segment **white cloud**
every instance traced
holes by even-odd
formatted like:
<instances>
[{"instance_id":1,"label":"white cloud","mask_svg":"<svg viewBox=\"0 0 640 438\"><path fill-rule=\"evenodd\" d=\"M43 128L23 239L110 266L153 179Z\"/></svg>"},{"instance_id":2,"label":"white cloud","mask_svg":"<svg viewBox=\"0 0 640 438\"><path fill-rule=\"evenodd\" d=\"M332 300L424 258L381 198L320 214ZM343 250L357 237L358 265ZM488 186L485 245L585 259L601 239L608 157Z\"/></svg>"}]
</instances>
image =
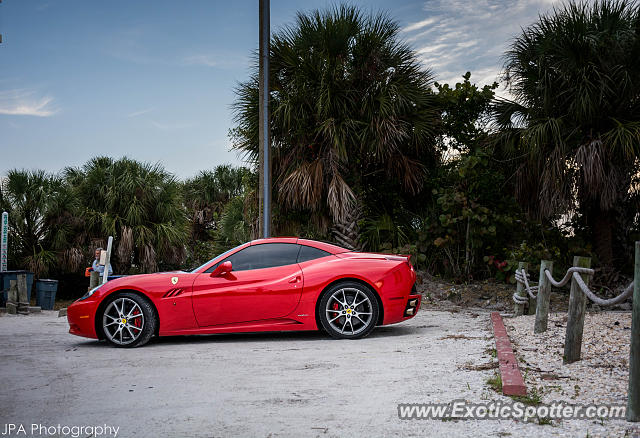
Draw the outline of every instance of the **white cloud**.
<instances>
[{"instance_id":1,"label":"white cloud","mask_svg":"<svg viewBox=\"0 0 640 438\"><path fill-rule=\"evenodd\" d=\"M35 91L24 89L11 89L13 90L0 91L0 114L9 115L21 115L43 117L48 117L57 113L58 109L53 106L54 99L49 96L36 96Z\"/></svg>"},{"instance_id":2,"label":"white cloud","mask_svg":"<svg viewBox=\"0 0 640 438\"><path fill-rule=\"evenodd\" d=\"M427 46L417 49L417 53L420 54L429 54L434 52L438 52L448 46L445 44L438 44L431 46Z\"/></svg>"},{"instance_id":3,"label":"white cloud","mask_svg":"<svg viewBox=\"0 0 640 438\"><path fill-rule=\"evenodd\" d=\"M154 110L155 108L153 107L149 107L151 108L148 108L137 111L132 112L128 114L127 115L126 117L130 118L137 117L144 114L148 113Z\"/></svg>"},{"instance_id":4,"label":"white cloud","mask_svg":"<svg viewBox=\"0 0 640 438\"><path fill-rule=\"evenodd\" d=\"M422 63L433 70L438 81L442 83L454 83L462 80L462 75L469 70L472 74L471 81L481 85L490 84L499 78L503 62L502 56L508 48L510 41L525 27L535 22L539 15L548 11L554 6L561 4L559 0L429 0L423 5L424 19L409 24L403 28L406 40L414 46Z\"/></svg>"},{"instance_id":5,"label":"white cloud","mask_svg":"<svg viewBox=\"0 0 640 438\"><path fill-rule=\"evenodd\" d=\"M424 28L434 23L437 20L434 18L428 18L419 22L413 23L409 25L402 29L405 32L409 32Z\"/></svg>"}]
</instances>

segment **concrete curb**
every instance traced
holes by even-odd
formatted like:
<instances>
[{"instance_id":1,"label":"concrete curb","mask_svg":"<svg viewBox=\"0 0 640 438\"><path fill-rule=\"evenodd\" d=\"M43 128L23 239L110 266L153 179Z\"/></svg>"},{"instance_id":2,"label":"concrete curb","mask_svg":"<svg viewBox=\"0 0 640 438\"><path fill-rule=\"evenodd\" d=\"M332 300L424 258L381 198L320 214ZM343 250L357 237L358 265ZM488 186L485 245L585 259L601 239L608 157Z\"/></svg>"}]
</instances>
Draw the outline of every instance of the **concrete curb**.
<instances>
[{"instance_id":1,"label":"concrete curb","mask_svg":"<svg viewBox=\"0 0 640 438\"><path fill-rule=\"evenodd\" d=\"M503 394L509 396L527 396L527 391L521 374L509 339L506 330L499 312L492 312L491 316L501 377Z\"/></svg>"}]
</instances>

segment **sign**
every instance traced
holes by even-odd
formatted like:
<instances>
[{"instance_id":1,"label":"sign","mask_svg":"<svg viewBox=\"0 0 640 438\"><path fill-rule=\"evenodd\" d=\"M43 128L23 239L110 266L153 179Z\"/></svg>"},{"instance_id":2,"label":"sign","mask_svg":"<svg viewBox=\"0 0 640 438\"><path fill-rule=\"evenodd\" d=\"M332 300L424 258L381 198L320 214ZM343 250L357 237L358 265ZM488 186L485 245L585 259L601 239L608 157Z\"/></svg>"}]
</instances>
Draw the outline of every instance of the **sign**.
<instances>
[{"instance_id":1,"label":"sign","mask_svg":"<svg viewBox=\"0 0 640 438\"><path fill-rule=\"evenodd\" d=\"M3 211L2 218L0 224L0 272L7 271L8 251L8 234L9 228L8 213Z\"/></svg>"}]
</instances>

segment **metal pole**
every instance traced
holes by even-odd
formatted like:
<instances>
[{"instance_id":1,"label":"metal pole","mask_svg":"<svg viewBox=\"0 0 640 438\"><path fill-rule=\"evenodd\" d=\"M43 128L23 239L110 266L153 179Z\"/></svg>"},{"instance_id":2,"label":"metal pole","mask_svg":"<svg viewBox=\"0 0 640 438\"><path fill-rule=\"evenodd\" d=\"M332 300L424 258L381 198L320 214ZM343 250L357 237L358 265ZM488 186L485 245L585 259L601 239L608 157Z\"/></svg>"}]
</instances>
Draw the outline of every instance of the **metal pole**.
<instances>
[{"instance_id":1,"label":"metal pole","mask_svg":"<svg viewBox=\"0 0 640 438\"><path fill-rule=\"evenodd\" d=\"M271 155L270 151L269 82L270 25L270 0L259 0L259 169L259 222L260 236L265 238L270 236L271 214Z\"/></svg>"},{"instance_id":2,"label":"metal pole","mask_svg":"<svg viewBox=\"0 0 640 438\"><path fill-rule=\"evenodd\" d=\"M106 283L108 280L111 253L112 249L113 240L113 236L109 236L108 241L106 253L106 259L104 267L103 277L102 280L102 284Z\"/></svg>"},{"instance_id":3,"label":"metal pole","mask_svg":"<svg viewBox=\"0 0 640 438\"><path fill-rule=\"evenodd\" d=\"M640 422L640 240L635 243L635 258L634 281L631 333L628 392L628 401L626 415L627 421Z\"/></svg>"}]
</instances>

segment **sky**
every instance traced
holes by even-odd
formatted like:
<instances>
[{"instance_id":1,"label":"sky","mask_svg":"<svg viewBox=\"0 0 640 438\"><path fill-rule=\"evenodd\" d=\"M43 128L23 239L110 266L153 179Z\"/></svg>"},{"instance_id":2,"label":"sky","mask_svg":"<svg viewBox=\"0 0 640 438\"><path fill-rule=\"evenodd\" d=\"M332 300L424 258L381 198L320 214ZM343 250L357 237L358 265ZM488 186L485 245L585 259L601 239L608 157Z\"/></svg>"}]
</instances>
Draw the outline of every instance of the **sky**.
<instances>
[{"instance_id":1,"label":"sky","mask_svg":"<svg viewBox=\"0 0 640 438\"><path fill-rule=\"evenodd\" d=\"M186 0L182 1L148 0L2 0L0 9L0 178L10 169L42 169L54 173L68 166L79 166L96 155L131 158L161 164L170 172L183 179L220 164L241 165L243 160L231 147L228 132L233 126L232 105L235 85L249 77L252 55L258 44L258 0ZM400 36L413 47L422 63L433 71L438 82L455 84L466 71L471 71L473 83L486 84L497 80L503 61L501 57L513 36L555 5L552 0L441 0L419 1L397 0L350 1L367 12L385 11L402 26ZM271 32L295 21L296 12L335 6L336 1L312 0L271 0Z\"/></svg>"}]
</instances>

